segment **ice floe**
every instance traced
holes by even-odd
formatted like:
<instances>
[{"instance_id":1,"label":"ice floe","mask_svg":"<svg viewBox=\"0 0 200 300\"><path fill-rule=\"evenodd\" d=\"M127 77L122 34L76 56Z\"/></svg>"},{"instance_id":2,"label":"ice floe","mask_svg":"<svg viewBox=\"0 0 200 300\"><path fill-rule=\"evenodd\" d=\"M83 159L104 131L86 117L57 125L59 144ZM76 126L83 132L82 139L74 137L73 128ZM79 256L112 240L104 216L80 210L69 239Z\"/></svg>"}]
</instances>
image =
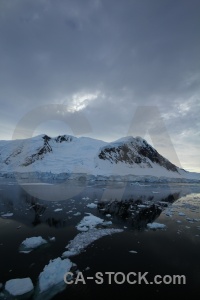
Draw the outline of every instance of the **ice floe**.
<instances>
[{"instance_id":1,"label":"ice floe","mask_svg":"<svg viewBox=\"0 0 200 300\"><path fill-rule=\"evenodd\" d=\"M6 282L5 287L5 291L7 291L10 295L15 296L20 296L25 294L31 292L34 288L33 284L30 278L20 278L16 279L12 279Z\"/></svg>"},{"instance_id":2,"label":"ice floe","mask_svg":"<svg viewBox=\"0 0 200 300\"><path fill-rule=\"evenodd\" d=\"M56 238L54 237L49 237L49 241L54 242L55 242Z\"/></svg>"},{"instance_id":3,"label":"ice floe","mask_svg":"<svg viewBox=\"0 0 200 300\"><path fill-rule=\"evenodd\" d=\"M27 253L28 250L29 252L34 249L42 245L47 244L47 241L40 236L36 237L27 238L21 243L20 248L20 252L23 253Z\"/></svg>"},{"instance_id":4,"label":"ice floe","mask_svg":"<svg viewBox=\"0 0 200 300\"><path fill-rule=\"evenodd\" d=\"M6 217L4 218L8 217L12 217L13 215L13 213L4 213L6 214L2 214L1 217Z\"/></svg>"},{"instance_id":5,"label":"ice floe","mask_svg":"<svg viewBox=\"0 0 200 300\"><path fill-rule=\"evenodd\" d=\"M83 197L82 200L89 200L91 198L87 197Z\"/></svg>"},{"instance_id":6,"label":"ice floe","mask_svg":"<svg viewBox=\"0 0 200 300\"><path fill-rule=\"evenodd\" d=\"M181 216L185 216L185 213L181 212L179 212L178 215Z\"/></svg>"},{"instance_id":7,"label":"ice floe","mask_svg":"<svg viewBox=\"0 0 200 300\"><path fill-rule=\"evenodd\" d=\"M69 259L65 259L63 260L59 257L55 259L50 261L48 265L46 265L41 273L40 272L39 279L39 293L41 293L50 289L56 285L65 281L63 280L65 273L69 272L73 265L73 264Z\"/></svg>"},{"instance_id":8,"label":"ice floe","mask_svg":"<svg viewBox=\"0 0 200 300\"><path fill-rule=\"evenodd\" d=\"M78 216L82 214L79 212L77 212L72 215L77 216Z\"/></svg>"},{"instance_id":9,"label":"ice floe","mask_svg":"<svg viewBox=\"0 0 200 300\"><path fill-rule=\"evenodd\" d=\"M99 239L104 236L111 235L111 234L123 232L123 230L121 229L98 229L95 228L91 229L86 232L80 233L72 240L69 243L66 247L68 250L63 253L62 256L63 257L67 257L74 256L79 254L89 245L95 241Z\"/></svg>"},{"instance_id":10,"label":"ice floe","mask_svg":"<svg viewBox=\"0 0 200 300\"><path fill-rule=\"evenodd\" d=\"M96 208L97 208L97 204L93 203L92 203L85 205L89 208L93 208L91 209Z\"/></svg>"},{"instance_id":11,"label":"ice floe","mask_svg":"<svg viewBox=\"0 0 200 300\"><path fill-rule=\"evenodd\" d=\"M59 212L63 210L62 208L58 208L53 211L55 212Z\"/></svg>"},{"instance_id":12,"label":"ice floe","mask_svg":"<svg viewBox=\"0 0 200 300\"><path fill-rule=\"evenodd\" d=\"M137 207L140 208L146 208L147 206L148 205L138 204Z\"/></svg>"},{"instance_id":13,"label":"ice floe","mask_svg":"<svg viewBox=\"0 0 200 300\"><path fill-rule=\"evenodd\" d=\"M164 224L154 222L152 223L148 223L147 226L149 229L162 229L166 228L166 225Z\"/></svg>"},{"instance_id":14,"label":"ice floe","mask_svg":"<svg viewBox=\"0 0 200 300\"><path fill-rule=\"evenodd\" d=\"M93 228L98 225L103 223L104 221L104 220L89 213L88 212L88 216L85 216L76 227L79 231L88 231L88 230Z\"/></svg>"}]
</instances>

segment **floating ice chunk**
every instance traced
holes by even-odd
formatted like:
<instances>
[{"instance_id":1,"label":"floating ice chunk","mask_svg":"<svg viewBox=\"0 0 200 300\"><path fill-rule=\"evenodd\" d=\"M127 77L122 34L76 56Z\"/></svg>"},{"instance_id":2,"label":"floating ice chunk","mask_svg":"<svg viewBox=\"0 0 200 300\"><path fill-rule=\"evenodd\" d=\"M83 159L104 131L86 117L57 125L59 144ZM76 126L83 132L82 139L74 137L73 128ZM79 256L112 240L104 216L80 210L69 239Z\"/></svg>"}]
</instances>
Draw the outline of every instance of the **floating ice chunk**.
<instances>
[{"instance_id":1,"label":"floating ice chunk","mask_svg":"<svg viewBox=\"0 0 200 300\"><path fill-rule=\"evenodd\" d=\"M86 232L80 233L72 240L69 243L66 247L68 250L63 253L62 256L63 257L67 257L77 255L81 253L86 247L95 241L99 239L104 236L111 235L111 234L123 232L123 230L121 229L98 229L94 228L89 230Z\"/></svg>"},{"instance_id":2,"label":"floating ice chunk","mask_svg":"<svg viewBox=\"0 0 200 300\"><path fill-rule=\"evenodd\" d=\"M181 216L185 216L185 213L181 212L179 212L178 215Z\"/></svg>"},{"instance_id":3,"label":"floating ice chunk","mask_svg":"<svg viewBox=\"0 0 200 300\"><path fill-rule=\"evenodd\" d=\"M62 208L58 208L53 211L55 212L59 212L63 210Z\"/></svg>"},{"instance_id":4,"label":"floating ice chunk","mask_svg":"<svg viewBox=\"0 0 200 300\"><path fill-rule=\"evenodd\" d=\"M89 200L91 198L87 197L83 197L82 200Z\"/></svg>"},{"instance_id":5,"label":"floating ice chunk","mask_svg":"<svg viewBox=\"0 0 200 300\"><path fill-rule=\"evenodd\" d=\"M154 222L152 223L148 223L147 226L149 229L162 229L166 228L166 225L164 224Z\"/></svg>"},{"instance_id":6,"label":"floating ice chunk","mask_svg":"<svg viewBox=\"0 0 200 300\"><path fill-rule=\"evenodd\" d=\"M56 240L55 237L49 237L49 241L54 242Z\"/></svg>"},{"instance_id":7,"label":"floating ice chunk","mask_svg":"<svg viewBox=\"0 0 200 300\"><path fill-rule=\"evenodd\" d=\"M147 206L148 205L138 204L137 207L140 208L146 208Z\"/></svg>"},{"instance_id":8,"label":"floating ice chunk","mask_svg":"<svg viewBox=\"0 0 200 300\"><path fill-rule=\"evenodd\" d=\"M111 217L111 214L106 214L106 217Z\"/></svg>"},{"instance_id":9,"label":"floating ice chunk","mask_svg":"<svg viewBox=\"0 0 200 300\"><path fill-rule=\"evenodd\" d=\"M5 289L10 295L15 296L19 296L23 295L32 291L34 287L32 282L30 278L21 278L19 279L12 279L6 282L5 287Z\"/></svg>"},{"instance_id":10,"label":"floating ice chunk","mask_svg":"<svg viewBox=\"0 0 200 300\"><path fill-rule=\"evenodd\" d=\"M131 250L128 252L135 254L139 253L138 252L133 250Z\"/></svg>"},{"instance_id":11,"label":"floating ice chunk","mask_svg":"<svg viewBox=\"0 0 200 300\"><path fill-rule=\"evenodd\" d=\"M183 222L179 220L175 221L178 223L182 223Z\"/></svg>"},{"instance_id":12,"label":"floating ice chunk","mask_svg":"<svg viewBox=\"0 0 200 300\"><path fill-rule=\"evenodd\" d=\"M79 212L73 214L74 216L78 216L82 214Z\"/></svg>"},{"instance_id":13,"label":"floating ice chunk","mask_svg":"<svg viewBox=\"0 0 200 300\"><path fill-rule=\"evenodd\" d=\"M39 279L39 289L40 293L45 291L60 283L64 282L63 279L65 274L70 271L71 267L73 266L72 262L68 259L65 259L63 260L59 257L55 259L50 261L48 265L46 265L41 273L40 272Z\"/></svg>"},{"instance_id":14,"label":"floating ice chunk","mask_svg":"<svg viewBox=\"0 0 200 300\"><path fill-rule=\"evenodd\" d=\"M72 250L69 250L65 251L62 255L62 257L67 258L77 255L77 252Z\"/></svg>"},{"instance_id":15,"label":"floating ice chunk","mask_svg":"<svg viewBox=\"0 0 200 300\"><path fill-rule=\"evenodd\" d=\"M76 227L79 231L88 231L86 230L91 229L98 225L103 223L104 221L104 220L91 214L88 214L90 215L84 217Z\"/></svg>"},{"instance_id":16,"label":"floating ice chunk","mask_svg":"<svg viewBox=\"0 0 200 300\"><path fill-rule=\"evenodd\" d=\"M1 217L12 217L13 215L13 213L4 213L6 214L2 214Z\"/></svg>"},{"instance_id":17,"label":"floating ice chunk","mask_svg":"<svg viewBox=\"0 0 200 300\"><path fill-rule=\"evenodd\" d=\"M104 221L102 224L102 225L107 226L108 225L112 225L112 221Z\"/></svg>"},{"instance_id":18,"label":"floating ice chunk","mask_svg":"<svg viewBox=\"0 0 200 300\"><path fill-rule=\"evenodd\" d=\"M194 218L193 221L195 222L199 222L200 220L200 219L196 218Z\"/></svg>"},{"instance_id":19,"label":"floating ice chunk","mask_svg":"<svg viewBox=\"0 0 200 300\"><path fill-rule=\"evenodd\" d=\"M97 208L97 204L94 203L91 203L86 205L88 208Z\"/></svg>"},{"instance_id":20,"label":"floating ice chunk","mask_svg":"<svg viewBox=\"0 0 200 300\"><path fill-rule=\"evenodd\" d=\"M47 241L40 236L36 237L27 238L21 243L20 248L20 252L30 250L32 250L42 245L47 243Z\"/></svg>"}]
</instances>

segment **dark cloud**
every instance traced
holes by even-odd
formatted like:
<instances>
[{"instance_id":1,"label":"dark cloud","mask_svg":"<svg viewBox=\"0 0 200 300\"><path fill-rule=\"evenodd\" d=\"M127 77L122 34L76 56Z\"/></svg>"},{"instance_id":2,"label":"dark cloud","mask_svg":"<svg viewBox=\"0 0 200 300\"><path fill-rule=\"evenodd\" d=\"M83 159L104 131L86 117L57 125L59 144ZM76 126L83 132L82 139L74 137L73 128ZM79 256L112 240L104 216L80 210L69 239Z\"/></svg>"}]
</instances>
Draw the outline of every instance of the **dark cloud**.
<instances>
[{"instance_id":1,"label":"dark cloud","mask_svg":"<svg viewBox=\"0 0 200 300\"><path fill-rule=\"evenodd\" d=\"M199 142L199 136L193 138L199 130L199 123L197 119L200 88L200 62L199 58L200 48L200 40L199 36L200 20L199 16L200 4L198 0L184 0L180 1L168 0L128 0L124 1L112 0L74 0L38 0L32 1L20 0L16 1L8 0L2 0L0 4L0 100L1 106L0 117L2 138L11 137L17 122L29 111L41 104L64 103L71 107L79 107L85 114L92 125L93 131L90 136L109 140L127 134L132 119L138 105L156 105L159 109L170 135L174 137L179 136L183 145L191 142L195 148ZM88 94L95 96L89 100L85 99ZM53 134L55 131L52 125L48 130ZM189 108L181 112L181 105Z\"/></svg>"}]
</instances>

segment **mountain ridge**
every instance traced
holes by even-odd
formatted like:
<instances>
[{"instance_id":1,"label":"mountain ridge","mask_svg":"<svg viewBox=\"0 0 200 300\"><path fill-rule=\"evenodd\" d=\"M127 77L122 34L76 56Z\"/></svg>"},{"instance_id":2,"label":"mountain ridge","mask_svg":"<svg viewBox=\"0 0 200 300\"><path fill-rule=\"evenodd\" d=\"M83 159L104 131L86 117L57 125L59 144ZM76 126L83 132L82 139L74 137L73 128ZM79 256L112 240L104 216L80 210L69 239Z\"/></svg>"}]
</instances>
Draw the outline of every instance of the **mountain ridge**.
<instances>
[{"instance_id":1,"label":"mountain ridge","mask_svg":"<svg viewBox=\"0 0 200 300\"><path fill-rule=\"evenodd\" d=\"M164 157L144 139L140 137L135 138L131 136L124 137L110 143L99 140L86 137L77 137L70 135L61 135L53 137L43 134L38 136L27 139L4 141L0 141L0 173L3 174L16 172L20 173L41 172L41 173L48 172L57 174L62 173L66 173L70 174L77 173L83 173L98 176L110 176L114 175L121 176L131 175L142 176L149 176L177 178L184 177L188 174L194 174L179 168Z\"/></svg>"}]
</instances>

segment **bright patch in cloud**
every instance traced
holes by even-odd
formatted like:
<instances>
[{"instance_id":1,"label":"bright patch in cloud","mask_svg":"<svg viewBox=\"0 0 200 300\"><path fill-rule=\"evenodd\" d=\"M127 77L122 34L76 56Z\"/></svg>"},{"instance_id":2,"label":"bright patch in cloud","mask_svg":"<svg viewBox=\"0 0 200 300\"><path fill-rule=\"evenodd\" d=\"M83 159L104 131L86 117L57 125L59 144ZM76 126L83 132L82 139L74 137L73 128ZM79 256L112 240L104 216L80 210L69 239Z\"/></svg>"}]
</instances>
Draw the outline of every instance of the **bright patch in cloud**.
<instances>
[{"instance_id":1,"label":"bright patch in cloud","mask_svg":"<svg viewBox=\"0 0 200 300\"><path fill-rule=\"evenodd\" d=\"M69 112L73 112L82 110L86 108L90 102L96 100L100 94L100 93L101 92L97 91L93 93L85 93L83 92L77 93L72 96L72 99L70 105L68 109Z\"/></svg>"}]
</instances>

